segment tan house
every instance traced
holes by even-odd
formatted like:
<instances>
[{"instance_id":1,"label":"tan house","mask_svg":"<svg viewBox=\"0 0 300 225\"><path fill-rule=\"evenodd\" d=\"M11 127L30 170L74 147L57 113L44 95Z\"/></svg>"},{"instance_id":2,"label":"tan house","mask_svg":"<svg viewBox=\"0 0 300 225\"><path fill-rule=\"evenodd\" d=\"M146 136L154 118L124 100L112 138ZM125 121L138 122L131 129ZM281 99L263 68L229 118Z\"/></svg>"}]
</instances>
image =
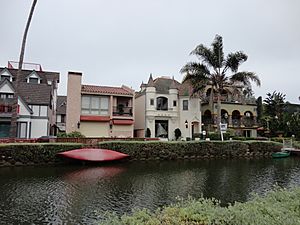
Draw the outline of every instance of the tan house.
<instances>
[{"instance_id":1,"label":"tan house","mask_svg":"<svg viewBox=\"0 0 300 225\"><path fill-rule=\"evenodd\" d=\"M82 73L74 72L69 72L68 75L67 98L67 107L66 111L67 115L66 126L66 132L69 133L73 131L78 131L87 137L133 137L134 115L134 90L126 86L118 87L99 86L91 85L82 85Z\"/></svg>"},{"instance_id":2,"label":"tan house","mask_svg":"<svg viewBox=\"0 0 300 225\"><path fill-rule=\"evenodd\" d=\"M237 86L236 88L229 87L222 93L221 102L221 121L223 124L227 124L228 128L233 130L236 136L252 137L256 137L258 125L257 120L257 105L256 100L252 95L248 96L244 93L242 88ZM211 95L211 89L208 85L205 90L202 99L201 107L202 111L202 121L204 126L203 128L207 131L215 131L217 128L217 98L215 95Z\"/></svg>"}]
</instances>

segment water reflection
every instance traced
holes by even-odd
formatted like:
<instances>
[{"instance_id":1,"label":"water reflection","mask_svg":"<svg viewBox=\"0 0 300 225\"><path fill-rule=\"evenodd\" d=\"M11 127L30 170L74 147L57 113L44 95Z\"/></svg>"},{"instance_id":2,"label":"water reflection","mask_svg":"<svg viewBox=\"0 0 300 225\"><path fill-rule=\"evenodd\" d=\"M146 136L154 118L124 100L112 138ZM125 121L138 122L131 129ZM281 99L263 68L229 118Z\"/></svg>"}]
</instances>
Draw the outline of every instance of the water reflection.
<instances>
[{"instance_id":1,"label":"water reflection","mask_svg":"<svg viewBox=\"0 0 300 225\"><path fill-rule=\"evenodd\" d=\"M284 187L300 185L300 179L298 175L300 171L300 158L288 158L276 160L269 159L261 160L225 160L154 162L143 163L139 162L97 167L67 166L0 168L0 224L39 224L43 223L54 224L91 224L101 220L104 211L109 210L121 214L130 213L133 208L147 208L153 210L159 207L175 202L177 196L184 198L191 196L198 199L202 194L206 197L214 197L221 200L224 204L235 201L245 201L250 198L250 192L262 194L277 184Z\"/></svg>"}]
</instances>

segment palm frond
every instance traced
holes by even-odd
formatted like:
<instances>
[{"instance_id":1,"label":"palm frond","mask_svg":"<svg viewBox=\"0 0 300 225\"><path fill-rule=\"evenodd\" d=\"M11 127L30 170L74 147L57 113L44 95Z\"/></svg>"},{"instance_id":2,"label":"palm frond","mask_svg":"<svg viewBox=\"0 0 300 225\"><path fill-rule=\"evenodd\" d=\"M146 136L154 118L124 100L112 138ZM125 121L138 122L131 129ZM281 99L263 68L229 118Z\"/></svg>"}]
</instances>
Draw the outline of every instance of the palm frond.
<instances>
[{"instance_id":1,"label":"palm frond","mask_svg":"<svg viewBox=\"0 0 300 225\"><path fill-rule=\"evenodd\" d=\"M223 66L224 58L223 45L223 41L221 36L220 35L216 35L214 40L212 44L212 50L213 54L214 64L217 68L222 68Z\"/></svg>"},{"instance_id":2,"label":"palm frond","mask_svg":"<svg viewBox=\"0 0 300 225\"><path fill-rule=\"evenodd\" d=\"M200 44L189 54L194 55L197 57L204 63L209 67L215 67L214 56L213 52L208 48L202 44Z\"/></svg>"},{"instance_id":3,"label":"palm frond","mask_svg":"<svg viewBox=\"0 0 300 225\"><path fill-rule=\"evenodd\" d=\"M240 72L233 74L230 78L230 80L233 82L242 82L245 86L249 86L250 85L250 81L255 83L258 86L262 85L261 84L260 80L256 74L252 72Z\"/></svg>"},{"instance_id":4,"label":"palm frond","mask_svg":"<svg viewBox=\"0 0 300 225\"><path fill-rule=\"evenodd\" d=\"M240 65L247 60L248 56L244 53L242 51L238 51L238 52L228 54L226 59L225 66L224 70L227 70L229 68L232 72L236 73L237 72Z\"/></svg>"}]
</instances>

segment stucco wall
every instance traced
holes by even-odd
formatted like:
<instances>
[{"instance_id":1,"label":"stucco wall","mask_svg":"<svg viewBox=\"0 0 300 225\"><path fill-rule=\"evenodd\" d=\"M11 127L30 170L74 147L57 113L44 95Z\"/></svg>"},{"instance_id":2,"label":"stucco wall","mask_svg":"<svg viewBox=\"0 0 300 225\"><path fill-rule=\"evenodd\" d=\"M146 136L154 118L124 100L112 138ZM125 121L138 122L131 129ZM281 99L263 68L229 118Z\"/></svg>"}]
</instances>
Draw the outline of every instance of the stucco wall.
<instances>
[{"instance_id":1,"label":"stucco wall","mask_svg":"<svg viewBox=\"0 0 300 225\"><path fill-rule=\"evenodd\" d=\"M133 125L113 125L112 134L113 137L133 137Z\"/></svg>"},{"instance_id":2,"label":"stucco wall","mask_svg":"<svg viewBox=\"0 0 300 225\"><path fill-rule=\"evenodd\" d=\"M109 123L107 122L84 122L82 121L80 125L80 132L87 137L110 137L109 127Z\"/></svg>"}]
</instances>

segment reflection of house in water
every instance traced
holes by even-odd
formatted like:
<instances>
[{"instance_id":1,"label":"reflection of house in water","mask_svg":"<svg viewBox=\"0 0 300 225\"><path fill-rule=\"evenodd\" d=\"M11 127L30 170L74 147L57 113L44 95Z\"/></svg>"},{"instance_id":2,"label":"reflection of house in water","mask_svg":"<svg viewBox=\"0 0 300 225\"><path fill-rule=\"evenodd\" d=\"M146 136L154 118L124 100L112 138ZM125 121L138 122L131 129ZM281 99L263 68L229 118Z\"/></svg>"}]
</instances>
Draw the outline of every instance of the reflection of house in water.
<instances>
[{"instance_id":1,"label":"reflection of house in water","mask_svg":"<svg viewBox=\"0 0 300 225\"><path fill-rule=\"evenodd\" d=\"M146 129L149 128L151 132L151 137L159 137L171 139L175 139L174 131L177 128L181 129L182 137L191 137L195 134L201 132L201 126L200 99L195 97L196 98L190 97L191 92L191 88L189 84L181 84L173 78L167 77L159 77L154 80L151 74L147 84L142 83L140 91L136 93L135 100L136 111L135 116L135 136L140 137L144 137Z\"/></svg>"}]
</instances>

